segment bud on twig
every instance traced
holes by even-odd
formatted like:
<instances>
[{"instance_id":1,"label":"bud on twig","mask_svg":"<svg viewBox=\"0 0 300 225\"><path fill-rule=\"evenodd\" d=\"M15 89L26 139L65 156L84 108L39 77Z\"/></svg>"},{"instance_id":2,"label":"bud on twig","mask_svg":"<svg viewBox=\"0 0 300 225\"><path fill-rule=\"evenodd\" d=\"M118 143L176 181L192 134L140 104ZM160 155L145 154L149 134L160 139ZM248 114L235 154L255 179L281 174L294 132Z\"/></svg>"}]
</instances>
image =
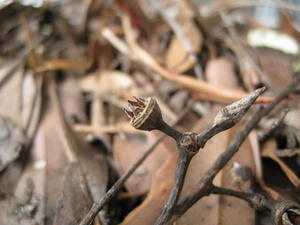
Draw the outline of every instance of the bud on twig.
<instances>
[{"instance_id":1,"label":"bud on twig","mask_svg":"<svg viewBox=\"0 0 300 225\"><path fill-rule=\"evenodd\" d=\"M214 126L220 126L224 128L224 130L230 128L240 121L242 117L243 117L250 107L255 101L266 89L266 87L262 87L262 88L256 90L247 96L227 106L219 111L214 120L213 125Z\"/></svg>"},{"instance_id":2,"label":"bud on twig","mask_svg":"<svg viewBox=\"0 0 300 225\"><path fill-rule=\"evenodd\" d=\"M198 147L203 148L207 141L215 135L228 129L232 127L237 123L238 123L258 97L267 89L264 87L259 89L258 89L251 93L247 96L238 101L231 104L220 110L217 114L212 125L207 129L202 132L198 135Z\"/></svg>"}]
</instances>

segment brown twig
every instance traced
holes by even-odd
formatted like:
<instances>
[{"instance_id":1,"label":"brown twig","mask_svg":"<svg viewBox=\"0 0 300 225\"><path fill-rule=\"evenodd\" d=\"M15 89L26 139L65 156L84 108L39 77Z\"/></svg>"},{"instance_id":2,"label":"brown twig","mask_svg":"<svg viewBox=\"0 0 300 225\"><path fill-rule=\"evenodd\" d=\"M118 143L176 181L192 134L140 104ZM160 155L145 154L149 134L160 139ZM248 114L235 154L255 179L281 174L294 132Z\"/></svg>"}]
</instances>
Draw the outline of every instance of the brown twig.
<instances>
[{"instance_id":1,"label":"brown twig","mask_svg":"<svg viewBox=\"0 0 300 225\"><path fill-rule=\"evenodd\" d=\"M130 44L130 47L122 40L118 37L108 28L103 28L102 34L109 42L123 54L124 54L133 60L138 62L146 66L156 72L160 74L163 78L171 81L181 86L202 94L209 100L224 103L230 103L246 96L247 94L245 92L227 88L222 87L222 88L214 86L208 83L201 80L196 79L192 77L175 73L170 71L158 64L152 56L147 52L143 49L134 41ZM272 101L272 99L267 97L262 97L258 99L258 102L262 102L266 103Z\"/></svg>"},{"instance_id":2,"label":"brown twig","mask_svg":"<svg viewBox=\"0 0 300 225\"><path fill-rule=\"evenodd\" d=\"M178 158L176 171L174 183L168 199L163 211L161 215L156 222L155 225L162 225L167 223L171 218L174 213L175 208L179 198L180 193L184 184L185 177L190 163L194 155L198 152L199 148L203 148L207 141L215 135L221 132L230 128L240 121L240 120L250 107L261 94L267 89L261 88L252 93L248 96L222 109L216 116L214 122L210 127L199 134L189 133L182 134L178 139L174 138L177 142L179 154ZM165 134L169 135L168 133Z\"/></svg>"},{"instance_id":3,"label":"brown twig","mask_svg":"<svg viewBox=\"0 0 300 225\"><path fill-rule=\"evenodd\" d=\"M13 64L9 70L3 75L1 76L0 81L0 87L3 86L6 81L12 77L12 76L15 72L25 61L28 55L39 46L42 42L46 40L47 39L42 39L40 40L35 42L31 45L27 47L26 48L23 52L21 52L19 57L16 59L15 59Z\"/></svg>"},{"instance_id":4,"label":"brown twig","mask_svg":"<svg viewBox=\"0 0 300 225\"><path fill-rule=\"evenodd\" d=\"M82 220L79 225L87 225L91 224L91 223L100 210L102 210L105 205L111 200L122 187L123 185L126 181L136 170L145 160L156 148L159 144L167 135L164 134L159 137L143 154L131 167L128 171L121 176L117 181L107 192L99 201L94 203L91 208L87 214ZM172 126L176 125L190 109L193 102L181 113L178 117L171 125Z\"/></svg>"},{"instance_id":5,"label":"brown twig","mask_svg":"<svg viewBox=\"0 0 300 225\"><path fill-rule=\"evenodd\" d=\"M252 193L242 192L230 189L218 187L213 185L211 185L209 189L209 194L215 194L232 196L238 198L242 199L249 202L250 205L256 209L263 208L265 208L271 211L273 207L273 203L269 201L263 196L259 194L255 193Z\"/></svg>"},{"instance_id":6,"label":"brown twig","mask_svg":"<svg viewBox=\"0 0 300 225\"><path fill-rule=\"evenodd\" d=\"M144 152L144 153L138 160L126 173L122 175L99 201L94 203L91 208L87 214L80 223L80 225L87 225L91 224L93 220L100 210L102 210L105 205L109 202L122 187L125 182L144 161L155 149L158 145L167 135L163 135L158 138L148 150Z\"/></svg>"},{"instance_id":7,"label":"brown twig","mask_svg":"<svg viewBox=\"0 0 300 225\"><path fill-rule=\"evenodd\" d=\"M219 156L213 165L198 182L198 188L194 191L185 197L180 201L176 207L176 210L170 220L174 221L178 218L184 213L194 204L199 200L206 195L210 193L209 187L210 188L213 180L220 170L224 167L237 151L248 135L257 125L262 118L270 113L273 108L280 102L288 96L297 86L300 81L300 74L298 74L290 85L282 92L276 97L274 101L264 108L260 107L255 111L252 117L246 124L243 130L237 133L237 134L233 139L224 153Z\"/></svg>"}]
</instances>

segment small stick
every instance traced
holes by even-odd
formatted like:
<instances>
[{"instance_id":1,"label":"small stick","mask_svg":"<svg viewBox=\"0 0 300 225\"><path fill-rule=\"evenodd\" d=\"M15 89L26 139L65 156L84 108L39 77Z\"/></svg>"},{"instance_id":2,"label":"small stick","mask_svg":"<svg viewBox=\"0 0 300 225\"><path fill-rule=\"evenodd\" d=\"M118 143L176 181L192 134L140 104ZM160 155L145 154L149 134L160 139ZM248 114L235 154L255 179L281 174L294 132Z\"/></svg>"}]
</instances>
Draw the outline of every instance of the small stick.
<instances>
[{"instance_id":1,"label":"small stick","mask_svg":"<svg viewBox=\"0 0 300 225\"><path fill-rule=\"evenodd\" d=\"M27 56L35 49L39 46L39 44L43 42L46 39L42 39L42 40L37 41L30 46L25 49L15 61L11 67L5 74L1 76L0 81L0 87L7 81L24 62L25 61Z\"/></svg>"},{"instance_id":2,"label":"small stick","mask_svg":"<svg viewBox=\"0 0 300 225\"><path fill-rule=\"evenodd\" d=\"M273 203L269 201L263 196L260 194L254 193L250 193L237 191L230 189L219 187L212 185L211 185L209 189L209 193L212 194L228 195L231 196L242 199L249 202L254 208L265 208L271 211L273 207Z\"/></svg>"},{"instance_id":3,"label":"small stick","mask_svg":"<svg viewBox=\"0 0 300 225\"><path fill-rule=\"evenodd\" d=\"M174 138L177 142L179 154L174 182L173 186L166 204L163 211L161 215L156 222L155 225L162 225L167 223L171 218L174 213L179 197L181 191L183 187L186 174L190 163L194 155L198 153L199 148L203 148L207 141L215 135L221 132L230 128L240 121L250 107L255 101L267 88L260 88L255 91L246 97L238 101L227 106L221 110L217 114L213 123L210 127L199 134L189 133L183 134L177 138ZM167 135L171 136L169 133L165 132ZM163 132L165 131L161 129Z\"/></svg>"},{"instance_id":4,"label":"small stick","mask_svg":"<svg viewBox=\"0 0 300 225\"><path fill-rule=\"evenodd\" d=\"M250 132L257 126L259 122L264 116L268 115L275 106L284 99L288 97L288 95L294 91L298 85L300 81L300 74L297 74L295 78L288 87L277 96L274 101L264 108L262 107L258 108L254 113L251 119L246 123L245 127L242 131L238 132L229 145L225 152L222 153L217 159L212 166L199 181L198 189L186 196L177 204L176 209L170 221L174 221L187 211L190 207L203 197L206 195L210 194L210 188L213 180L218 173L228 162L239 149L241 145L247 137Z\"/></svg>"},{"instance_id":5,"label":"small stick","mask_svg":"<svg viewBox=\"0 0 300 225\"><path fill-rule=\"evenodd\" d=\"M117 181L107 192L99 201L94 203L91 208L87 214L82 220L79 225L87 225L91 224L93 220L100 210L103 209L104 205L108 203L122 187L123 185L126 181L136 170L144 161L156 148L158 145L167 135L163 134L150 146L148 150L143 153L143 154L131 168L117 180ZM173 126L177 124L191 108L192 104L193 106L193 101L179 116L171 125Z\"/></svg>"}]
</instances>

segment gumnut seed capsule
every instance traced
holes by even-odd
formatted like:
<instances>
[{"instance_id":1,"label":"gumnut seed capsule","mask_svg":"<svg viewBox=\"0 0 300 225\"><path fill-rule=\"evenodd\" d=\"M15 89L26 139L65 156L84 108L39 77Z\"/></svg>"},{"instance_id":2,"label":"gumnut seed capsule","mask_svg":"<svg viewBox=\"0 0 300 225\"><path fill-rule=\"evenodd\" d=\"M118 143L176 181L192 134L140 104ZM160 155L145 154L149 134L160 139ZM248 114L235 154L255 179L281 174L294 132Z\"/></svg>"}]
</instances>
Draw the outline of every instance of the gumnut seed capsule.
<instances>
[{"instance_id":1,"label":"gumnut seed capsule","mask_svg":"<svg viewBox=\"0 0 300 225\"><path fill-rule=\"evenodd\" d=\"M130 110L126 109L124 109L125 112L130 119L130 124L137 129L150 131L152 130L159 129L162 123L162 116L161 111L156 100L154 98L150 97L146 98L147 99L132 97L136 100L134 101L128 100Z\"/></svg>"}]
</instances>

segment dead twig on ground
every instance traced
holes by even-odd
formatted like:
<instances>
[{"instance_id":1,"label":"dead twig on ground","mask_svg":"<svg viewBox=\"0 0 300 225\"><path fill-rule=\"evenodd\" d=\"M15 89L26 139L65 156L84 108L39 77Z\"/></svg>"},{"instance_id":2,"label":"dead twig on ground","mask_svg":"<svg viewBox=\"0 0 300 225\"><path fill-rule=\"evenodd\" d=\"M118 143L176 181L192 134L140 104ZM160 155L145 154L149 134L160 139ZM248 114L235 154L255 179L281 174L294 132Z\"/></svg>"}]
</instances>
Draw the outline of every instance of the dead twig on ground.
<instances>
[{"instance_id":1,"label":"dead twig on ground","mask_svg":"<svg viewBox=\"0 0 300 225\"><path fill-rule=\"evenodd\" d=\"M178 151L178 158L174 183L163 211L161 215L154 225L160 225L167 224L171 221L173 222L191 207L195 203L203 197L210 194L224 194L234 196L248 201L256 208L264 208L271 209L273 205L266 199L262 195L237 192L233 190L225 189L214 186L212 182L215 177L239 149L241 145L250 133L257 125L262 118L270 113L273 108L290 94L294 91L300 81L300 75L297 75L293 82L282 93L278 95L276 99L266 107L258 107L251 119L246 124L244 128L233 138L226 151L219 156L213 165L199 181L199 186L187 196L186 196L178 203L179 196L183 186L187 170L194 155L198 152L200 148L203 148L207 141L215 135L230 128L238 123L258 97L264 92L266 88L262 88L258 89L246 97L237 102L231 104L224 108L217 114L213 123L210 127L199 134L193 133L182 133L174 129L164 122L157 102L152 98L142 99L137 97L135 101L129 101L129 106L131 110L125 110L127 114L131 119L130 123L136 128L142 130L160 130L177 141Z\"/></svg>"},{"instance_id":2,"label":"dead twig on ground","mask_svg":"<svg viewBox=\"0 0 300 225\"><path fill-rule=\"evenodd\" d=\"M137 162L133 164L129 170L120 177L117 181L107 192L98 202L94 203L88 213L83 219L80 223L80 225L87 225L91 223L100 210L102 210L105 205L117 194L122 187L123 185L126 181L136 170L145 160L156 148L159 144L167 135L164 134L159 137L143 154L137 161ZM192 104L185 109L172 124L171 126L175 126L184 116L188 112L189 112L193 103L190 103Z\"/></svg>"},{"instance_id":3,"label":"dead twig on ground","mask_svg":"<svg viewBox=\"0 0 300 225\"><path fill-rule=\"evenodd\" d=\"M189 208L203 197L209 194L216 190L212 184L212 182L215 177L219 172L228 162L237 151L250 132L257 126L260 120L264 117L269 114L276 105L283 100L288 97L289 94L293 92L298 85L300 81L300 75L298 74L295 78L293 82L288 86L286 90L279 94L271 104L264 108L260 107L254 112L252 116L246 124L243 130L239 131L231 142L226 150L217 159L213 165L206 173L198 182L199 186L192 192L188 196L184 196L182 200L177 204L176 209L173 213L172 218L166 222L174 221L178 218L189 209ZM259 202L262 204L258 206L256 205L257 208L262 207L268 208L272 204L266 200L261 196ZM229 192L233 195L233 191L225 192L219 194L229 194ZM248 202L254 201L249 196L247 198ZM247 195L244 195L243 199L245 199ZM237 194L235 197L239 197ZM217 188L218 191L221 190Z\"/></svg>"}]
</instances>

